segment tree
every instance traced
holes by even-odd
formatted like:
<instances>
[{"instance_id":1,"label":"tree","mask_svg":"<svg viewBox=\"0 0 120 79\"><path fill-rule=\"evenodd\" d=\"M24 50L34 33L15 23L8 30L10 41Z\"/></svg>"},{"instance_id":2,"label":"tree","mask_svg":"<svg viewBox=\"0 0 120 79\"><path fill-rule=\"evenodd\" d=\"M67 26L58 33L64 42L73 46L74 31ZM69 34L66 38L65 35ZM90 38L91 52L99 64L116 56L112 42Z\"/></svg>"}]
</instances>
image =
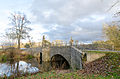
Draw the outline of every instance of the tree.
<instances>
[{"instance_id":1,"label":"tree","mask_svg":"<svg viewBox=\"0 0 120 79\"><path fill-rule=\"evenodd\" d=\"M25 44L24 48L25 47L26 48L30 48L30 44Z\"/></svg>"},{"instance_id":2,"label":"tree","mask_svg":"<svg viewBox=\"0 0 120 79\"><path fill-rule=\"evenodd\" d=\"M96 48L100 50L112 50L112 45L109 40L105 41L101 40L97 41L95 41L92 43L94 46L94 48Z\"/></svg>"},{"instance_id":3,"label":"tree","mask_svg":"<svg viewBox=\"0 0 120 79\"><path fill-rule=\"evenodd\" d=\"M110 8L107 10L109 11L119 3L119 1L117 0L116 2L112 4Z\"/></svg>"},{"instance_id":4,"label":"tree","mask_svg":"<svg viewBox=\"0 0 120 79\"><path fill-rule=\"evenodd\" d=\"M52 43L53 47L54 45L57 46L63 46L63 41L61 40L54 40Z\"/></svg>"},{"instance_id":5,"label":"tree","mask_svg":"<svg viewBox=\"0 0 120 79\"><path fill-rule=\"evenodd\" d=\"M78 40L76 40L75 43L76 46L78 46Z\"/></svg>"},{"instance_id":6,"label":"tree","mask_svg":"<svg viewBox=\"0 0 120 79\"><path fill-rule=\"evenodd\" d=\"M42 47L50 46L51 45L50 41L46 40L44 35L43 34L42 43Z\"/></svg>"},{"instance_id":7,"label":"tree","mask_svg":"<svg viewBox=\"0 0 120 79\"><path fill-rule=\"evenodd\" d=\"M72 46L74 41L71 36L70 42L69 40L70 46Z\"/></svg>"},{"instance_id":8,"label":"tree","mask_svg":"<svg viewBox=\"0 0 120 79\"><path fill-rule=\"evenodd\" d=\"M103 29L103 33L104 33L106 38L108 39L110 44L113 45L114 49L118 49L120 46L120 30L119 26L114 24L115 25L105 25Z\"/></svg>"},{"instance_id":9,"label":"tree","mask_svg":"<svg viewBox=\"0 0 120 79\"><path fill-rule=\"evenodd\" d=\"M33 37L32 37L28 35L27 38L28 38L30 47L33 47L35 43L34 41L33 43Z\"/></svg>"},{"instance_id":10,"label":"tree","mask_svg":"<svg viewBox=\"0 0 120 79\"><path fill-rule=\"evenodd\" d=\"M7 30L9 30L9 32L7 32L9 36L10 35L12 34L11 40L12 39L17 39L18 47L18 49L20 49L20 45L21 39L24 39L28 36L29 32L29 31L33 30L29 27L26 26L31 23L29 22L31 21L29 21L24 13L16 12L18 13L12 13L10 17L10 22L13 26Z\"/></svg>"},{"instance_id":11,"label":"tree","mask_svg":"<svg viewBox=\"0 0 120 79\"><path fill-rule=\"evenodd\" d=\"M12 34L5 33L7 34L3 34L1 37L2 42L1 43L2 49L10 47L13 47L15 43L15 41L16 40L12 39L11 40Z\"/></svg>"}]
</instances>

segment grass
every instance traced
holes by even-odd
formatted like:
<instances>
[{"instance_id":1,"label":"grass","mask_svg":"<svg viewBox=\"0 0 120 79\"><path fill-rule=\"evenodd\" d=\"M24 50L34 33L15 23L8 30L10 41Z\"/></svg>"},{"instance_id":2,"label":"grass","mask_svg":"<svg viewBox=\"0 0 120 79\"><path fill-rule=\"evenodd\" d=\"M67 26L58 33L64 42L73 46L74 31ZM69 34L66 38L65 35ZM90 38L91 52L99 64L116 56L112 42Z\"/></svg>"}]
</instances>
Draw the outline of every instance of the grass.
<instances>
[{"instance_id":1,"label":"grass","mask_svg":"<svg viewBox=\"0 0 120 79\"><path fill-rule=\"evenodd\" d=\"M120 79L120 54L115 52L102 52L103 53L106 53L107 58L106 60L106 57L103 57L100 59L104 59L105 58L105 59L103 63L107 63L109 65L107 66L111 68L111 71L104 72L108 74L106 75L99 75L102 73L98 74L100 73L96 74L96 73L89 74L85 73L87 74L82 74L80 71L80 70L72 72L64 73L59 73L53 70L53 71L46 72L34 74L35 75L29 75L17 78L15 79ZM98 52L95 51L91 51L97 53L101 53L101 52L101 51L96 51Z\"/></svg>"},{"instance_id":2,"label":"grass","mask_svg":"<svg viewBox=\"0 0 120 79\"><path fill-rule=\"evenodd\" d=\"M49 72L39 73L35 75L30 75L26 77L25 76L18 78L15 79L119 79L120 77L116 76L112 76L111 74L111 76L107 76L105 77L101 75L93 75L95 74L89 75L82 75L82 74L77 72L63 73L57 73L54 71Z\"/></svg>"}]
</instances>

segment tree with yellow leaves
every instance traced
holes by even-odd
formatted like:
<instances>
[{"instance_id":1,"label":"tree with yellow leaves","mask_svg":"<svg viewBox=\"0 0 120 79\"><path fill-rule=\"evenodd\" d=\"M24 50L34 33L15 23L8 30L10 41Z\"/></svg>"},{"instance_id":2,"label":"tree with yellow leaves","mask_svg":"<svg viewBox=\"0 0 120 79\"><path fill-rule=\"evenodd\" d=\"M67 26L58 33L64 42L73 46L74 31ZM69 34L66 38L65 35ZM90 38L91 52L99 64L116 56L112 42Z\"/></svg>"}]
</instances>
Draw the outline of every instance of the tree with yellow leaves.
<instances>
[{"instance_id":1,"label":"tree with yellow leaves","mask_svg":"<svg viewBox=\"0 0 120 79\"><path fill-rule=\"evenodd\" d=\"M114 24L115 25L106 25L108 24L104 25L103 29L103 33L104 33L106 38L109 40L109 44L111 44L113 48L113 49L118 50L119 50L120 46L120 27L119 26Z\"/></svg>"}]
</instances>

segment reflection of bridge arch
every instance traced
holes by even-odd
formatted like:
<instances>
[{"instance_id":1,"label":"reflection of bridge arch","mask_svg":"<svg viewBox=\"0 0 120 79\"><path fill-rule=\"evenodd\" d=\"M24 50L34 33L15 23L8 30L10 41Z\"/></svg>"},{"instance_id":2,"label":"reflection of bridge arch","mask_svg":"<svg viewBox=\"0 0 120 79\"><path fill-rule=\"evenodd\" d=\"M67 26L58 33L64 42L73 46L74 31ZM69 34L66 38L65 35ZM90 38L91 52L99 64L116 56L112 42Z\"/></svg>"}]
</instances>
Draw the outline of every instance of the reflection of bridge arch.
<instances>
[{"instance_id":1,"label":"reflection of bridge arch","mask_svg":"<svg viewBox=\"0 0 120 79\"><path fill-rule=\"evenodd\" d=\"M51 66L54 68L65 69L69 69L70 67L70 66L69 62L64 58L66 57L63 57L63 56L59 54L56 54L52 56L51 59Z\"/></svg>"}]
</instances>

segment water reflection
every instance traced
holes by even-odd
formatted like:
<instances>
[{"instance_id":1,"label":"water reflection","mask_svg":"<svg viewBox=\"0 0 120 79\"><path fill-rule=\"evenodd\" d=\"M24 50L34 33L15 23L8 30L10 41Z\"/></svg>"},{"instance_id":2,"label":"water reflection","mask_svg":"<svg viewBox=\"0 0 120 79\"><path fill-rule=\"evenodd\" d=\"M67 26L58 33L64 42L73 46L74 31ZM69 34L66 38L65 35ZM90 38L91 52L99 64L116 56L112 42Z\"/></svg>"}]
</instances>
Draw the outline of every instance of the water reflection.
<instances>
[{"instance_id":1,"label":"water reflection","mask_svg":"<svg viewBox=\"0 0 120 79\"><path fill-rule=\"evenodd\" d=\"M39 69L37 67L33 67L31 64L24 61L20 61L13 64L5 63L0 63L0 76L2 77L6 75L7 76L15 75L19 72L21 74L30 73L34 73L39 72ZM19 66L18 64L19 62ZM18 68L17 69L17 67L18 67Z\"/></svg>"}]
</instances>

